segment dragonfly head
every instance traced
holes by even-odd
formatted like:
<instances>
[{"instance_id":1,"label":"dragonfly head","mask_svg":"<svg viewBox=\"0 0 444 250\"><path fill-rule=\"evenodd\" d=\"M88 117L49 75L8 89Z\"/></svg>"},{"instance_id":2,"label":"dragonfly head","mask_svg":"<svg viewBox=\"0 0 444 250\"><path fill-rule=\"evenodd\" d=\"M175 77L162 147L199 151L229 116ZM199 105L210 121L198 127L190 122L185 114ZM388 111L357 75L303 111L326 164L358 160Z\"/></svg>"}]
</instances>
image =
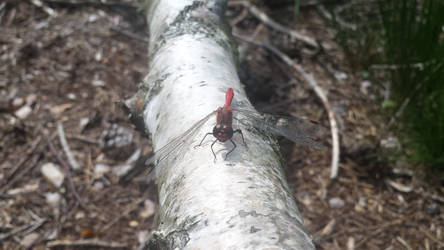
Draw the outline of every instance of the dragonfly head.
<instances>
[{"instance_id":1,"label":"dragonfly head","mask_svg":"<svg viewBox=\"0 0 444 250\"><path fill-rule=\"evenodd\" d=\"M217 124L213 129L213 134L216 139L222 142L224 142L232 138L233 134L233 130L231 126L229 126L221 124Z\"/></svg>"}]
</instances>

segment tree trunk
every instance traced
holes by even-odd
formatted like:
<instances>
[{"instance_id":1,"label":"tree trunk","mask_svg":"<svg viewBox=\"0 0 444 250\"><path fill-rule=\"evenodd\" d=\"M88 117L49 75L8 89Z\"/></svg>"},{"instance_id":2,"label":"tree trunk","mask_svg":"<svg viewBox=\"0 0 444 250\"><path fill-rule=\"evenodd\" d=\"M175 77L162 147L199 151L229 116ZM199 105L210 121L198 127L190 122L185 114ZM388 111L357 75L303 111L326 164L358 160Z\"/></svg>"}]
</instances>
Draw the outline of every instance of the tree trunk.
<instances>
[{"instance_id":1,"label":"tree trunk","mask_svg":"<svg viewBox=\"0 0 444 250\"><path fill-rule=\"evenodd\" d=\"M199 147L195 147L207 132L212 132L213 118L199 129L192 133L191 138L178 146L176 151L156 166L156 175L159 192L160 212L160 224L147 245L151 249L314 249L311 239L304 230L303 222L285 178L276 142L267 135L261 134L256 130L243 127L234 123L235 128L243 129L245 140L248 147L244 146L240 137L234 136L237 147L225 160L226 151L221 152L222 149L231 149L233 145L229 142L215 144L214 151L217 157L215 162L210 146L212 140L208 139ZM231 87L235 93L235 105L253 109L240 85L236 69L236 46L231 37L229 28L224 19L226 1L218 0L153 0L148 3L147 10L150 38L149 49L150 71L140 88L146 102L143 109L143 118L146 128L151 132L155 151L159 149L174 138L181 134L197 121L224 104L226 90Z\"/></svg>"}]
</instances>

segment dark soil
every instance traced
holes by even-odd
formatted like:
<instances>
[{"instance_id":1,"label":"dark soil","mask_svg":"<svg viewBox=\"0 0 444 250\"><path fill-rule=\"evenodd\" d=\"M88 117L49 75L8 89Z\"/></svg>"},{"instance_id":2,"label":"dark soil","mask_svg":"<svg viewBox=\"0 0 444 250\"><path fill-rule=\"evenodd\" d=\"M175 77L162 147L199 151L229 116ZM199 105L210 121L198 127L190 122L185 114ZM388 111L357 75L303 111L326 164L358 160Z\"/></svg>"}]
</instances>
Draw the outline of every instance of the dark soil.
<instances>
[{"instance_id":1,"label":"dark soil","mask_svg":"<svg viewBox=\"0 0 444 250\"><path fill-rule=\"evenodd\" d=\"M61 249L105 249L120 246L125 249L135 249L142 245L156 225L158 216L158 204L155 184L141 178L128 182L119 181L119 172L124 166L137 164L126 160L140 148L142 155L150 155L151 149L148 139L137 132L118 103L136 93L138 84L148 72L144 18L134 7L137 3L129 1L118 5L88 4L43 4L56 12L57 16L50 16L48 10L37 6L30 1L7 1L0 4L0 249L45 249L51 246ZM292 14L292 4L284 4L260 8L277 21L316 39L324 45L324 51L315 55L308 55L311 48L262 24L240 5L230 4L227 15L235 31L247 35L256 34L256 40L271 42L313 74L328 97L338 120L341 139L341 154L339 178L333 182L329 180L331 159L330 151L317 151L299 147L282 139L282 151L287 163L287 174L307 226L319 249L444 249L444 217L442 211L444 187L426 181L419 173L395 174L393 169L402 169L408 163L401 160L393 162L380 142L391 135L384 130L385 119L378 109L383 92L376 84L366 86L355 65L350 65L340 47L334 40L336 31L327 25L313 6L302 7L297 23ZM263 48L240 41L240 74L251 99L259 110L272 113L285 113L317 120L327 127L329 123L322 103L303 79L293 75L288 67ZM53 162L65 176L63 183L58 189L42 173L42 166ZM82 168L78 170L71 169L57 131L57 124L62 124L70 149Z\"/></svg>"}]
</instances>

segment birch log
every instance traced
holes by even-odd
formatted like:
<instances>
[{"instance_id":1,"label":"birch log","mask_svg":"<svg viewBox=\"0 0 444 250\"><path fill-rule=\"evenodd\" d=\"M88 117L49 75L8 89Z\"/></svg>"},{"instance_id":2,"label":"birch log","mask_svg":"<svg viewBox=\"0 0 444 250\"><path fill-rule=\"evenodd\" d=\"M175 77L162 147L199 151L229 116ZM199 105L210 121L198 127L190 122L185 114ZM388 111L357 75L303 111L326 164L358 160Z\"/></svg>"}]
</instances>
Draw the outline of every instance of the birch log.
<instances>
[{"instance_id":1,"label":"birch log","mask_svg":"<svg viewBox=\"0 0 444 250\"><path fill-rule=\"evenodd\" d=\"M305 249L314 249L311 238L304 230L303 221L291 192L286 182L276 142L267 135L239 126L243 130L247 146L243 145L239 136L232 137L237 143L237 148L224 160L226 150L232 147L231 143L216 143L214 148L218 159L213 161L209 139L200 147L194 148L207 132L211 132L215 121L213 117L198 130L189 141L185 141L182 148L174 152L156 167L156 175L159 193L160 211L160 224L148 243L148 249ZM197 121L224 104L224 92L231 87L235 90L234 105L252 109L240 84L236 69L236 46L231 37L229 28L224 19L226 0L151 0L147 5L147 16L150 36L149 47L149 64L150 70L140 87L140 93L144 96L143 119L145 126L151 133L155 151L185 131Z\"/></svg>"}]
</instances>

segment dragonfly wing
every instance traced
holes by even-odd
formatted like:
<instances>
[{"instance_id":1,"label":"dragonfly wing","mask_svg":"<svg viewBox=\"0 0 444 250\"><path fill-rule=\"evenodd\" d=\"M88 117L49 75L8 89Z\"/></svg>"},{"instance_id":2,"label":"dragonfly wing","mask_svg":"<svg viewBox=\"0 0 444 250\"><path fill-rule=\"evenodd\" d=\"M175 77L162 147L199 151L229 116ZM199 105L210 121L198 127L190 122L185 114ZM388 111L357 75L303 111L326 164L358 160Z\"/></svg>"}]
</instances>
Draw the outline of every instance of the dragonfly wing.
<instances>
[{"instance_id":1,"label":"dragonfly wing","mask_svg":"<svg viewBox=\"0 0 444 250\"><path fill-rule=\"evenodd\" d=\"M162 161L166 159L174 150L177 154L181 154L180 153L184 147L183 146L190 143L190 140L193 136L199 129L203 125L204 125L211 116L216 113L213 111L203 118L194 124L186 131L172 140L161 148L155 152L153 156L146 160L145 165L147 166L151 164L158 164Z\"/></svg>"},{"instance_id":2,"label":"dragonfly wing","mask_svg":"<svg viewBox=\"0 0 444 250\"><path fill-rule=\"evenodd\" d=\"M326 147L319 141L325 134L325 129L312 121L300 118L285 116L265 114L261 114L254 111L236 108L235 110L246 117L238 119L241 123L247 126L252 126L264 131L270 132L274 134L283 136L296 143L304 146L308 146L319 149L323 149Z\"/></svg>"}]
</instances>

